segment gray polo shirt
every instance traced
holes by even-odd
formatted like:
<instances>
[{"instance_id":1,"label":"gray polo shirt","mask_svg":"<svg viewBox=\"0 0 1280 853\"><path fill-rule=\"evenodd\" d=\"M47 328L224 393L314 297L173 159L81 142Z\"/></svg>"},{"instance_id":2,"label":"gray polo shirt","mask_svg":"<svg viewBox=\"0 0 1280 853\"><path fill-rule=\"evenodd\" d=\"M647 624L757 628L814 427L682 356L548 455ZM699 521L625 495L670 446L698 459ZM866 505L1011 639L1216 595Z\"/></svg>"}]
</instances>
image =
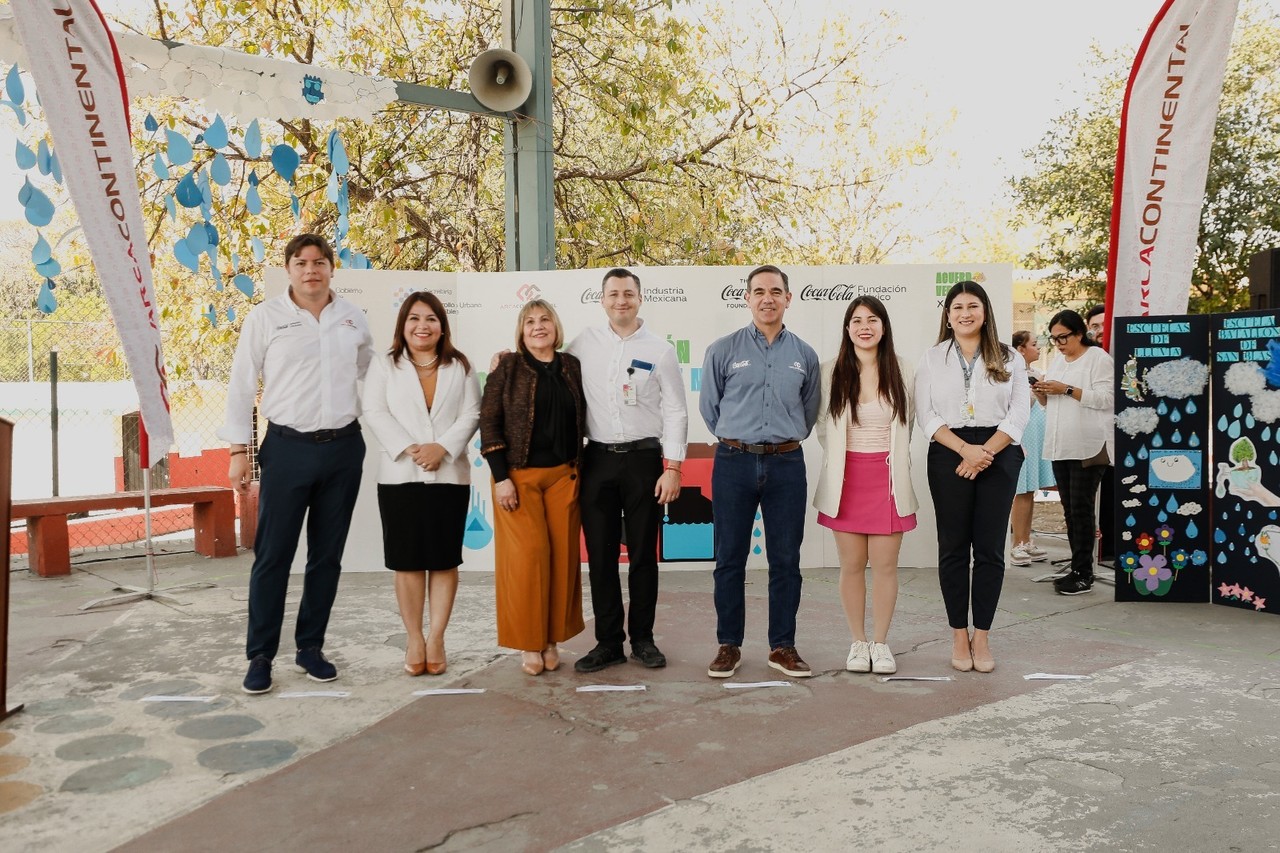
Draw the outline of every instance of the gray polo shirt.
<instances>
[{"instance_id":1,"label":"gray polo shirt","mask_svg":"<svg viewBox=\"0 0 1280 853\"><path fill-rule=\"evenodd\" d=\"M820 400L819 360L813 348L784 327L769 346L764 334L752 324L713 342L706 352L701 377L699 410L711 433L717 437L735 439L748 443L779 443L807 438L816 422Z\"/></svg>"}]
</instances>

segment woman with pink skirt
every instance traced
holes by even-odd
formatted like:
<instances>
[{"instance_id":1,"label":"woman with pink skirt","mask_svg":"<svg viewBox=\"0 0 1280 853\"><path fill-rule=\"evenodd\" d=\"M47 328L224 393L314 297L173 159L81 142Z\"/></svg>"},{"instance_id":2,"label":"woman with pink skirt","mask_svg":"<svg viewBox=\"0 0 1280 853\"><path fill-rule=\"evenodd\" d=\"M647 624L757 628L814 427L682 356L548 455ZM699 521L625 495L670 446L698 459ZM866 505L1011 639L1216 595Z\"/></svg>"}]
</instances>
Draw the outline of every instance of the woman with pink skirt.
<instances>
[{"instance_id":1,"label":"woman with pink skirt","mask_svg":"<svg viewBox=\"0 0 1280 853\"><path fill-rule=\"evenodd\" d=\"M851 302L844 316L844 333L837 358L822 365L822 396L816 432L825 454L814 499L819 523L833 531L841 565L839 591L853 640L846 663L847 671L892 674L898 669L887 640L898 591L897 570L902 534L916 527L917 502L910 479L910 432L913 422L910 369L895 353L888 314L882 302L874 296L860 296ZM867 562L872 570L872 636L869 643L865 627Z\"/></svg>"}]
</instances>

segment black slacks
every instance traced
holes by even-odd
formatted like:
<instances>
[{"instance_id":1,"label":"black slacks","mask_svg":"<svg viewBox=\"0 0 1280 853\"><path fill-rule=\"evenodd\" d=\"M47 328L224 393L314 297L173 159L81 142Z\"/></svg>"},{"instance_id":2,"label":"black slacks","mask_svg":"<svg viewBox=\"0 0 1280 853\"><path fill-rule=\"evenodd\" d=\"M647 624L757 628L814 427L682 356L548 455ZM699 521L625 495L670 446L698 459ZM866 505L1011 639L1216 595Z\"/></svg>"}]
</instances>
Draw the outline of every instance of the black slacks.
<instances>
[{"instance_id":1,"label":"black slacks","mask_svg":"<svg viewBox=\"0 0 1280 853\"><path fill-rule=\"evenodd\" d=\"M936 442L931 442L928 449L927 474L936 517L939 553L939 579L950 628L967 629L971 602L973 628L990 631L1001 592L1005 567L1004 548L1011 508L1024 456L1020 447L1012 444L997 454L991 465L971 481L954 473L962 460L959 454ZM969 444L982 444L995 432L995 428L953 428L953 432Z\"/></svg>"},{"instance_id":2,"label":"black slacks","mask_svg":"<svg viewBox=\"0 0 1280 853\"><path fill-rule=\"evenodd\" d=\"M1087 579L1094 578L1095 514L1095 501L1106 466L1083 467L1080 460L1054 460L1052 466L1066 522L1068 540L1071 552L1071 571Z\"/></svg>"},{"instance_id":3,"label":"black slacks","mask_svg":"<svg viewBox=\"0 0 1280 853\"><path fill-rule=\"evenodd\" d=\"M597 643L621 650L625 639L652 642L658 589L657 543L662 510L654 495L657 481L662 474L663 458L661 449L644 449L613 453L595 442L588 444L583 461L580 497L581 520L587 549ZM630 610L624 632L624 615L619 568L619 559L624 525L628 552L628 583Z\"/></svg>"}]
</instances>

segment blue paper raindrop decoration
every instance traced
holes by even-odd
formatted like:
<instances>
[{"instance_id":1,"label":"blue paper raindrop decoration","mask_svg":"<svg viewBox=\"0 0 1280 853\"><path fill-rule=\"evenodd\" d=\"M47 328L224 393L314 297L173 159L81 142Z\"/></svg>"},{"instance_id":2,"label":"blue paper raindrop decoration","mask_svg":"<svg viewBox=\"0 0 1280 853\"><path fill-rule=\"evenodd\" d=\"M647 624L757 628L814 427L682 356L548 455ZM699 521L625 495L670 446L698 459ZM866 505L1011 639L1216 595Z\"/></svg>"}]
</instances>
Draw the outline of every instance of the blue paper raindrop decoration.
<instances>
[{"instance_id":1,"label":"blue paper raindrop decoration","mask_svg":"<svg viewBox=\"0 0 1280 853\"><path fill-rule=\"evenodd\" d=\"M246 131L244 142L246 153L250 158L256 159L260 157L262 153L262 136L258 120L254 119L250 124Z\"/></svg>"},{"instance_id":2,"label":"blue paper raindrop decoration","mask_svg":"<svg viewBox=\"0 0 1280 853\"><path fill-rule=\"evenodd\" d=\"M1193 400L1188 400L1185 407L1185 412L1189 415L1196 413L1197 408Z\"/></svg>"},{"instance_id":3,"label":"blue paper raindrop decoration","mask_svg":"<svg viewBox=\"0 0 1280 853\"><path fill-rule=\"evenodd\" d=\"M1169 417L1171 422L1176 423L1180 422L1182 416L1178 409L1174 408Z\"/></svg>"},{"instance_id":4,"label":"blue paper raindrop decoration","mask_svg":"<svg viewBox=\"0 0 1280 853\"><path fill-rule=\"evenodd\" d=\"M257 186L251 186L246 194L245 205L247 212L253 215L257 215L261 214L262 208L262 203Z\"/></svg>"},{"instance_id":5,"label":"blue paper raindrop decoration","mask_svg":"<svg viewBox=\"0 0 1280 853\"><path fill-rule=\"evenodd\" d=\"M1153 436L1151 443L1152 447L1159 448L1163 446L1163 439L1158 433Z\"/></svg>"},{"instance_id":6,"label":"blue paper raindrop decoration","mask_svg":"<svg viewBox=\"0 0 1280 853\"><path fill-rule=\"evenodd\" d=\"M188 173L179 183L174 193L179 204L186 208L194 208L200 206L203 200L201 191L195 180L194 173Z\"/></svg>"},{"instance_id":7,"label":"blue paper raindrop decoration","mask_svg":"<svg viewBox=\"0 0 1280 853\"><path fill-rule=\"evenodd\" d=\"M1275 466L1280 463L1280 459L1278 459L1276 451L1272 450L1270 453L1269 460L1271 465Z\"/></svg>"},{"instance_id":8,"label":"blue paper raindrop decoration","mask_svg":"<svg viewBox=\"0 0 1280 853\"><path fill-rule=\"evenodd\" d=\"M231 255L231 261L233 272L238 272L240 263L240 257L237 253L233 252Z\"/></svg>"},{"instance_id":9,"label":"blue paper raindrop decoration","mask_svg":"<svg viewBox=\"0 0 1280 853\"><path fill-rule=\"evenodd\" d=\"M36 165L36 154L26 145L21 140L17 140L15 147L15 158L17 166L24 171L30 169Z\"/></svg>"},{"instance_id":10,"label":"blue paper raindrop decoration","mask_svg":"<svg viewBox=\"0 0 1280 853\"><path fill-rule=\"evenodd\" d=\"M186 246L192 254L197 255L205 252L208 248L208 238L207 233L202 223L198 223L191 226L185 240Z\"/></svg>"},{"instance_id":11,"label":"blue paper raindrop decoration","mask_svg":"<svg viewBox=\"0 0 1280 853\"><path fill-rule=\"evenodd\" d=\"M1123 463L1125 467L1132 468L1136 464L1134 458L1132 454L1126 454L1126 456Z\"/></svg>"},{"instance_id":12,"label":"blue paper raindrop decoration","mask_svg":"<svg viewBox=\"0 0 1280 853\"><path fill-rule=\"evenodd\" d=\"M1249 429L1253 429L1257 423L1251 413L1245 416L1245 427Z\"/></svg>"},{"instance_id":13,"label":"blue paper raindrop decoration","mask_svg":"<svg viewBox=\"0 0 1280 853\"><path fill-rule=\"evenodd\" d=\"M1266 426L1262 431L1261 435L1261 439L1265 442L1271 440L1271 433L1272 431L1270 426Z\"/></svg>"},{"instance_id":14,"label":"blue paper raindrop decoration","mask_svg":"<svg viewBox=\"0 0 1280 853\"><path fill-rule=\"evenodd\" d=\"M1186 529L1186 534L1189 539L1195 539L1199 533L1198 527L1195 525L1194 520L1188 522Z\"/></svg>"},{"instance_id":15,"label":"blue paper raindrop decoration","mask_svg":"<svg viewBox=\"0 0 1280 853\"><path fill-rule=\"evenodd\" d=\"M49 175L52 171L52 153L46 140L42 139L38 142L37 151L37 167L40 173L44 175Z\"/></svg>"},{"instance_id":16,"label":"blue paper raindrop decoration","mask_svg":"<svg viewBox=\"0 0 1280 853\"><path fill-rule=\"evenodd\" d=\"M1174 444L1180 444L1182 441L1182 436L1179 430L1175 430L1175 431L1170 440Z\"/></svg>"},{"instance_id":17,"label":"blue paper raindrop decoration","mask_svg":"<svg viewBox=\"0 0 1280 853\"><path fill-rule=\"evenodd\" d=\"M45 314L52 314L57 308L57 300L52 291L53 287L52 282L47 279L42 285L38 294L36 302L38 310Z\"/></svg>"},{"instance_id":18,"label":"blue paper raindrop decoration","mask_svg":"<svg viewBox=\"0 0 1280 853\"><path fill-rule=\"evenodd\" d=\"M1241 434L1241 425L1239 420L1233 420L1228 427L1227 432L1228 436L1233 439L1239 438Z\"/></svg>"},{"instance_id":19,"label":"blue paper raindrop decoration","mask_svg":"<svg viewBox=\"0 0 1280 853\"><path fill-rule=\"evenodd\" d=\"M226 310L226 318L228 323L234 323L236 317L236 313L233 307Z\"/></svg>"},{"instance_id":20,"label":"blue paper raindrop decoration","mask_svg":"<svg viewBox=\"0 0 1280 853\"><path fill-rule=\"evenodd\" d=\"M162 151L157 153L153 160L153 171L159 179L166 180L170 178L170 173Z\"/></svg>"},{"instance_id":21,"label":"blue paper raindrop decoration","mask_svg":"<svg viewBox=\"0 0 1280 853\"><path fill-rule=\"evenodd\" d=\"M1168 407L1164 400L1161 400L1157 407L1157 412L1160 416L1164 416L1168 414Z\"/></svg>"},{"instance_id":22,"label":"blue paper raindrop decoration","mask_svg":"<svg viewBox=\"0 0 1280 853\"><path fill-rule=\"evenodd\" d=\"M49 279L54 278L62 272L61 267L59 262L55 258L51 258L41 263L35 265L37 272L42 276Z\"/></svg>"},{"instance_id":23,"label":"blue paper raindrop decoration","mask_svg":"<svg viewBox=\"0 0 1280 853\"><path fill-rule=\"evenodd\" d=\"M164 198L164 203L169 215L171 222L176 220L176 202L173 194L167 194Z\"/></svg>"},{"instance_id":24,"label":"blue paper raindrop decoration","mask_svg":"<svg viewBox=\"0 0 1280 853\"><path fill-rule=\"evenodd\" d=\"M36 243L31 250L31 259L34 264L38 265L47 261L52 257L52 251L50 246L44 236L38 234L38 238Z\"/></svg>"},{"instance_id":25,"label":"blue paper raindrop decoration","mask_svg":"<svg viewBox=\"0 0 1280 853\"><path fill-rule=\"evenodd\" d=\"M211 263L211 274L215 284L215 290L219 292L223 291L224 287L221 273L216 263Z\"/></svg>"},{"instance_id":26,"label":"blue paper raindrop decoration","mask_svg":"<svg viewBox=\"0 0 1280 853\"><path fill-rule=\"evenodd\" d=\"M217 313L215 308L211 303L207 310L202 314L213 326L217 327Z\"/></svg>"},{"instance_id":27,"label":"blue paper raindrop decoration","mask_svg":"<svg viewBox=\"0 0 1280 853\"><path fill-rule=\"evenodd\" d=\"M1234 407L1233 414L1233 418L1240 418L1243 413L1243 408L1242 404L1238 404Z\"/></svg>"},{"instance_id":28,"label":"blue paper raindrop decoration","mask_svg":"<svg viewBox=\"0 0 1280 853\"><path fill-rule=\"evenodd\" d=\"M211 255L220 242L220 236L216 225L210 222L205 222L204 228Z\"/></svg>"},{"instance_id":29,"label":"blue paper raindrop decoration","mask_svg":"<svg viewBox=\"0 0 1280 853\"><path fill-rule=\"evenodd\" d=\"M327 150L328 158L333 166L334 174L339 175L346 175L349 170L349 161L343 144L337 130L332 130L327 139Z\"/></svg>"},{"instance_id":30,"label":"blue paper raindrop decoration","mask_svg":"<svg viewBox=\"0 0 1280 853\"><path fill-rule=\"evenodd\" d=\"M1175 496L1171 495L1165 507L1169 513L1174 513L1178 510L1179 506Z\"/></svg>"},{"instance_id":31,"label":"blue paper raindrop decoration","mask_svg":"<svg viewBox=\"0 0 1280 853\"><path fill-rule=\"evenodd\" d=\"M251 170L247 180L251 187L256 187L260 184L260 180L256 173L256 170Z\"/></svg>"},{"instance_id":32,"label":"blue paper raindrop decoration","mask_svg":"<svg viewBox=\"0 0 1280 853\"><path fill-rule=\"evenodd\" d=\"M251 245L255 261L260 263L264 260L265 254L264 246L260 238L255 236L251 238Z\"/></svg>"},{"instance_id":33,"label":"blue paper raindrop decoration","mask_svg":"<svg viewBox=\"0 0 1280 853\"><path fill-rule=\"evenodd\" d=\"M1226 542L1226 533L1221 529L1215 529L1214 537L1214 541L1219 544Z\"/></svg>"},{"instance_id":34,"label":"blue paper raindrop decoration","mask_svg":"<svg viewBox=\"0 0 1280 853\"><path fill-rule=\"evenodd\" d=\"M1147 503L1152 507L1157 507L1159 504L1159 500L1158 495L1152 494Z\"/></svg>"},{"instance_id":35,"label":"blue paper raindrop decoration","mask_svg":"<svg viewBox=\"0 0 1280 853\"><path fill-rule=\"evenodd\" d=\"M166 129L166 135L169 163L174 166L181 166L191 162L193 155L193 149L191 143L182 135L172 130Z\"/></svg>"},{"instance_id":36,"label":"blue paper raindrop decoration","mask_svg":"<svg viewBox=\"0 0 1280 853\"><path fill-rule=\"evenodd\" d=\"M295 194L291 194L290 206L295 222L300 221L300 203L299 199Z\"/></svg>"},{"instance_id":37,"label":"blue paper raindrop decoration","mask_svg":"<svg viewBox=\"0 0 1280 853\"><path fill-rule=\"evenodd\" d=\"M1228 421L1225 414L1221 415L1217 424L1217 429L1222 432L1225 432L1228 428Z\"/></svg>"},{"instance_id":38,"label":"blue paper raindrop decoration","mask_svg":"<svg viewBox=\"0 0 1280 853\"><path fill-rule=\"evenodd\" d=\"M296 171L300 163L300 158L297 152L288 145L281 144L272 149L271 162L276 172L287 182L292 183Z\"/></svg>"},{"instance_id":39,"label":"blue paper raindrop decoration","mask_svg":"<svg viewBox=\"0 0 1280 853\"><path fill-rule=\"evenodd\" d=\"M1140 445L1140 447L1137 455L1140 460L1145 460L1149 458L1149 454L1145 444L1144 445Z\"/></svg>"},{"instance_id":40,"label":"blue paper raindrop decoration","mask_svg":"<svg viewBox=\"0 0 1280 853\"><path fill-rule=\"evenodd\" d=\"M1126 526L1131 527L1136 526L1136 520L1131 513L1126 519Z\"/></svg>"},{"instance_id":41,"label":"blue paper raindrop decoration","mask_svg":"<svg viewBox=\"0 0 1280 853\"><path fill-rule=\"evenodd\" d=\"M185 240L179 240L174 245L173 252L176 259L185 267L195 273L199 273L199 260L198 253L193 252L187 244Z\"/></svg>"},{"instance_id":42,"label":"blue paper raindrop decoration","mask_svg":"<svg viewBox=\"0 0 1280 853\"><path fill-rule=\"evenodd\" d=\"M152 114L148 113L144 120L144 127L146 131L153 133L159 129L159 124Z\"/></svg>"},{"instance_id":43,"label":"blue paper raindrop decoration","mask_svg":"<svg viewBox=\"0 0 1280 853\"><path fill-rule=\"evenodd\" d=\"M213 149L220 149L226 146L228 142L228 134L226 126L220 114L217 114L208 128L204 131L203 138L204 143Z\"/></svg>"},{"instance_id":44,"label":"blue paper raindrop decoration","mask_svg":"<svg viewBox=\"0 0 1280 853\"><path fill-rule=\"evenodd\" d=\"M1200 446L1200 440L1198 435L1193 432L1190 437L1188 442L1190 447L1195 448Z\"/></svg>"},{"instance_id":45,"label":"blue paper raindrop decoration","mask_svg":"<svg viewBox=\"0 0 1280 853\"><path fill-rule=\"evenodd\" d=\"M336 203L338 199L339 188L337 172L332 172L329 176L326 186L326 199L331 203Z\"/></svg>"},{"instance_id":46,"label":"blue paper raindrop decoration","mask_svg":"<svg viewBox=\"0 0 1280 853\"><path fill-rule=\"evenodd\" d=\"M252 298L254 294L254 284L252 280L248 275L242 274L238 274L233 279L234 286L248 298Z\"/></svg>"},{"instance_id":47,"label":"blue paper raindrop decoration","mask_svg":"<svg viewBox=\"0 0 1280 853\"><path fill-rule=\"evenodd\" d=\"M1169 516L1165 511L1161 510L1157 515L1157 518L1160 523L1163 524L1167 522Z\"/></svg>"},{"instance_id":48,"label":"blue paper raindrop decoration","mask_svg":"<svg viewBox=\"0 0 1280 853\"><path fill-rule=\"evenodd\" d=\"M38 227L42 227L50 223L55 211L53 203L43 191L31 184L29 178L24 181L23 187L19 190L18 199L24 207L24 214L27 221L32 225Z\"/></svg>"},{"instance_id":49,"label":"blue paper raindrop decoration","mask_svg":"<svg viewBox=\"0 0 1280 853\"><path fill-rule=\"evenodd\" d=\"M215 156L210 166L210 173L212 181L220 186L226 186L231 180L231 170L228 162L223 154L219 152Z\"/></svg>"},{"instance_id":50,"label":"blue paper raindrop decoration","mask_svg":"<svg viewBox=\"0 0 1280 853\"><path fill-rule=\"evenodd\" d=\"M25 98L25 92L18 67L15 63L9 70L5 79L5 91L9 99L15 104L22 104Z\"/></svg>"},{"instance_id":51,"label":"blue paper raindrop decoration","mask_svg":"<svg viewBox=\"0 0 1280 853\"><path fill-rule=\"evenodd\" d=\"M1219 551L1216 557L1216 561L1220 564L1225 564L1227 561L1227 556L1225 552Z\"/></svg>"},{"instance_id":52,"label":"blue paper raindrop decoration","mask_svg":"<svg viewBox=\"0 0 1280 853\"><path fill-rule=\"evenodd\" d=\"M58 155L56 151L51 154L50 165L50 174L57 184L61 185L63 181L63 175Z\"/></svg>"}]
</instances>

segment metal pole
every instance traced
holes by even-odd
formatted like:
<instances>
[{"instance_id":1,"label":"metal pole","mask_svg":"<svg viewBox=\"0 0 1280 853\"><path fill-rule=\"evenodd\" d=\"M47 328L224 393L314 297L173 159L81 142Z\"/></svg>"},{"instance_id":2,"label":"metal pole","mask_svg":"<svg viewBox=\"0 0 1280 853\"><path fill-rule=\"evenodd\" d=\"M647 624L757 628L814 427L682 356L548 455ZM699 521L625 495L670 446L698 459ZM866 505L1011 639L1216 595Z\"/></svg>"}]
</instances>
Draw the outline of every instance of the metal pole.
<instances>
[{"instance_id":1,"label":"metal pole","mask_svg":"<svg viewBox=\"0 0 1280 853\"><path fill-rule=\"evenodd\" d=\"M28 361L28 382L34 382L34 358L33 335L33 320L27 319L28 343L27 349Z\"/></svg>"},{"instance_id":2,"label":"metal pole","mask_svg":"<svg viewBox=\"0 0 1280 853\"><path fill-rule=\"evenodd\" d=\"M523 115L504 124L504 152L506 160L506 269L511 270L547 270L555 268L551 59L551 17L549 0L508 0L511 11L503 25L510 27L512 49L526 61L532 71L533 87L529 98L521 109Z\"/></svg>"},{"instance_id":3,"label":"metal pole","mask_svg":"<svg viewBox=\"0 0 1280 853\"><path fill-rule=\"evenodd\" d=\"M58 382L58 356L59 348L55 345L49 352L51 406L50 411L52 475L52 496L59 497L59 415L57 390Z\"/></svg>"}]
</instances>

